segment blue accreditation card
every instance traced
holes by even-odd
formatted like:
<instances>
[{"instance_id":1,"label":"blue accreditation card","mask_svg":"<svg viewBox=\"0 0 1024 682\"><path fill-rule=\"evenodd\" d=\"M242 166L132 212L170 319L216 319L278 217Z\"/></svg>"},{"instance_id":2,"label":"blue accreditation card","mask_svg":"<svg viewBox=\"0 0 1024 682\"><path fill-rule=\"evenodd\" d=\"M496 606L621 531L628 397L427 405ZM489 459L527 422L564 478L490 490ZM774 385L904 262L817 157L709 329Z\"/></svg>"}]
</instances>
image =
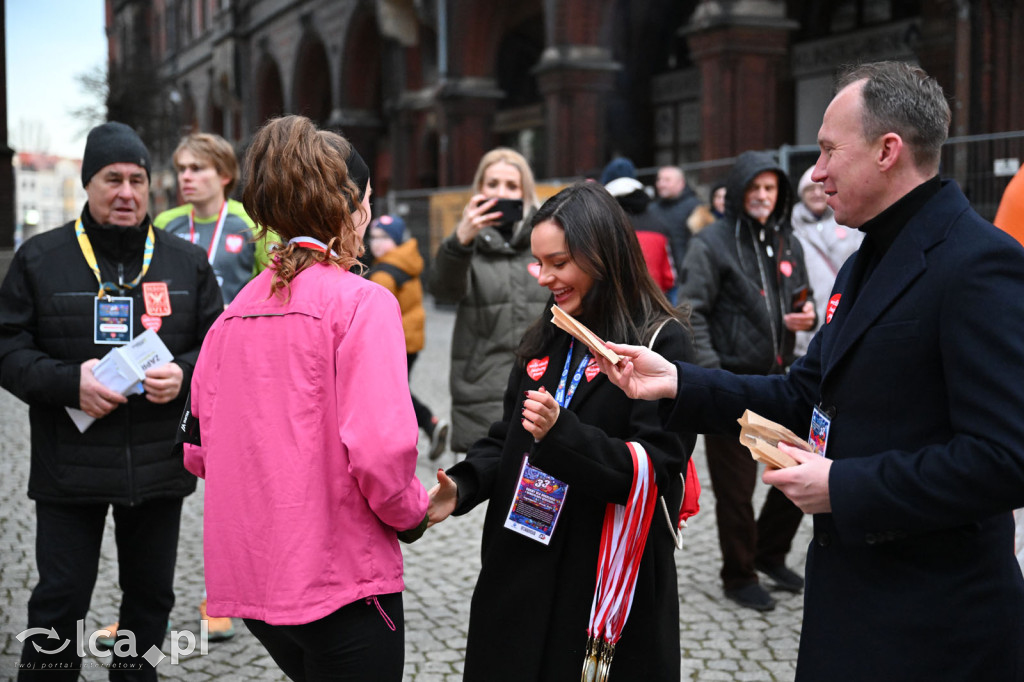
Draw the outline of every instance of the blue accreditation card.
<instances>
[{"instance_id":1,"label":"blue accreditation card","mask_svg":"<svg viewBox=\"0 0 1024 682\"><path fill-rule=\"evenodd\" d=\"M129 297L112 297L102 296L95 299L94 318L94 343L98 344L117 345L125 344L132 341L133 321L133 299Z\"/></svg>"},{"instance_id":2,"label":"blue accreditation card","mask_svg":"<svg viewBox=\"0 0 1024 682\"><path fill-rule=\"evenodd\" d=\"M568 488L567 484L530 465L528 456L524 455L518 484L504 527L548 546L558 520Z\"/></svg>"},{"instance_id":3,"label":"blue accreditation card","mask_svg":"<svg viewBox=\"0 0 1024 682\"><path fill-rule=\"evenodd\" d=\"M826 453L828 437L830 427L831 419L827 413L822 410L819 406L815 405L813 409L808 442L814 452L819 455L824 457Z\"/></svg>"}]
</instances>

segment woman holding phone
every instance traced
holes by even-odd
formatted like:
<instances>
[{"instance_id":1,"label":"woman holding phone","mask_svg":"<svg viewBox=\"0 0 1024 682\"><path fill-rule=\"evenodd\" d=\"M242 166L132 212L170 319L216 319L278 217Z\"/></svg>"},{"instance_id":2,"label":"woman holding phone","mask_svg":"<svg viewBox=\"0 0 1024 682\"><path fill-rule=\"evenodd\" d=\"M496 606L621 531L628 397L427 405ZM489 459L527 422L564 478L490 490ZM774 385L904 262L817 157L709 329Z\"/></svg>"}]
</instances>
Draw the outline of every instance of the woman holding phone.
<instances>
[{"instance_id":1,"label":"woman holding phone","mask_svg":"<svg viewBox=\"0 0 1024 682\"><path fill-rule=\"evenodd\" d=\"M533 173L524 157L513 149L497 148L484 155L479 164L473 182L474 191L455 230L441 243L430 271L428 289L438 302L458 305L451 347L450 386L452 403L451 422L451 450L465 453L475 440L485 435L490 424L502 417L502 395L518 343L526 329L543 310L548 294L530 270L533 259L530 252L530 224L521 216L530 216L538 206Z\"/></svg>"}]
</instances>

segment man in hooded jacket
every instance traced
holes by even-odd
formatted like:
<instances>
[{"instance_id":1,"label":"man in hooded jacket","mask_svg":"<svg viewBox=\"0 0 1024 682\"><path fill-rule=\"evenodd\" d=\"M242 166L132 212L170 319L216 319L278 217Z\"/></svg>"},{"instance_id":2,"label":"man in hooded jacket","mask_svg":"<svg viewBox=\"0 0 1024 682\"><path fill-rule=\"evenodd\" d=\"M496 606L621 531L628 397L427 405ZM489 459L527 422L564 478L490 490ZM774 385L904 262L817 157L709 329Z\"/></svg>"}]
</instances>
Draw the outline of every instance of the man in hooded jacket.
<instances>
[{"instance_id":1,"label":"man in hooded jacket","mask_svg":"<svg viewBox=\"0 0 1024 682\"><path fill-rule=\"evenodd\" d=\"M682 270L681 301L691 303L698 364L742 374L782 374L794 360L795 332L812 329L816 318L801 246L790 226L791 190L787 176L769 154L758 152L741 153L727 178L726 215L700 232L690 241ZM775 601L759 583L757 571L767 574L780 589L800 593L804 580L784 564L803 513L777 489L770 489L759 517L755 521L752 498L757 478L757 464L734 435L705 435L709 471L716 497L716 515L723 560L721 575L726 596L742 606L763 611L774 609Z\"/></svg>"}]
</instances>

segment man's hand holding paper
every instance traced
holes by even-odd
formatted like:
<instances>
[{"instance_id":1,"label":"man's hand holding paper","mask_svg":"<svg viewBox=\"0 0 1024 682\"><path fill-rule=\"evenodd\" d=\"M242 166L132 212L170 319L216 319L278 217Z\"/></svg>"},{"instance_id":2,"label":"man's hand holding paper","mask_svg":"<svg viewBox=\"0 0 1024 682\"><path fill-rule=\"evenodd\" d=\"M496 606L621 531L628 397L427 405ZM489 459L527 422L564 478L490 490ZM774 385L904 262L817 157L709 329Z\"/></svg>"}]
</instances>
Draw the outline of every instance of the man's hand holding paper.
<instances>
[{"instance_id":1,"label":"man's hand holding paper","mask_svg":"<svg viewBox=\"0 0 1024 682\"><path fill-rule=\"evenodd\" d=\"M169 362L161 366L146 370L146 378L143 383L147 400L160 405L171 401L178 397L183 383L183 372L180 366L173 362Z\"/></svg>"},{"instance_id":2,"label":"man's hand holding paper","mask_svg":"<svg viewBox=\"0 0 1024 682\"><path fill-rule=\"evenodd\" d=\"M779 489L803 511L808 514L827 513L832 512L829 490L829 477L832 460L814 453L780 442L778 448L784 453L796 461L797 465L780 469L766 468L762 476L762 481Z\"/></svg>"},{"instance_id":3,"label":"man's hand holding paper","mask_svg":"<svg viewBox=\"0 0 1024 682\"><path fill-rule=\"evenodd\" d=\"M127 398L106 386L95 378L92 368L99 363L99 359L93 358L82 363L81 367L80 388L80 409L90 417L96 419L106 416L120 405L127 402Z\"/></svg>"},{"instance_id":4,"label":"man's hand holding paper","mask_svg":"<svg viewBox=\"0 0 1024 682\"><path fill-rule=\"evenodd\" d=\"M814 452L809 444L787 428L747 409L738 421L741 426L740 442L749 449L753 458L767 465L761 481L779 489L803 511L810 514L831 512L828 482L832 461Z\"/></svg>"}]
</instances>

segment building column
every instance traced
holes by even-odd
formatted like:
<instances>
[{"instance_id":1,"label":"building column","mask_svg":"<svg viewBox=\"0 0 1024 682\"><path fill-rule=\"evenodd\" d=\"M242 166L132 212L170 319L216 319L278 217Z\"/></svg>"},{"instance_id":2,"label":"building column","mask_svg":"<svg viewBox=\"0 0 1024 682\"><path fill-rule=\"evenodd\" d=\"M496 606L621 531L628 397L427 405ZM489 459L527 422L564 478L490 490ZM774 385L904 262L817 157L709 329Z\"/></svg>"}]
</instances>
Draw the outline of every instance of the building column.
<instances>
[{"instance_id":1,"label":"building column","mask_svg":"<svg viewBox=\"0 0 1024 682\"><path fill-rule=\"evenodd\" d=\"M4 113L3 127L0 131L0 278L5 273L13 252L15 225L14 177L12 164L14 152L8 145L6 111L7 113L6 90L5 29L5 10L0 6L0 105Z\"/></svg>"},{"instance_id":2,"label":"building column","mask_svg":"<svg viewBox=\"0 0 1024 682\"><path fill-rule=\"evenodd\" d=\"M548 47L535 71L541 93L545 101L547 148L547 171L551 177L568 177L598 172L605 162L604 133L608 93L613 90L615 74L621 66L612 59L609 50L595 46L578 45L570 46Z\"/></svg>"},{"instance_id":3,"label":"building column","mask_svg":"<svg viewBox=\"0 0 1024 682\"><path fill-rule=\"evenodd\" d=\"M791 118L784 109L788 100L785 95L790 85L787 66L789 33L799 25L786 17L786 3L780 0L703 0L694 12L689 24L684 30L693 60L701 75L701 115L703 135L700 152L703 159L714 159L734 156L746 150L775 148L792 137Z\"/></svg>"},{"instance_id":4,"label":"building column","mask_svg":"<svg viewBox=\"0 0 1024 682\"><path fill-rule=\"evenodd\" d=\"M438 142L438 186L466 185L470 184L482 155L494 146L493 123L497 102L503 95L492 78L464 77L446 79L436 93L435 102L437 116Z\"/></svg>"}]
</instances>

